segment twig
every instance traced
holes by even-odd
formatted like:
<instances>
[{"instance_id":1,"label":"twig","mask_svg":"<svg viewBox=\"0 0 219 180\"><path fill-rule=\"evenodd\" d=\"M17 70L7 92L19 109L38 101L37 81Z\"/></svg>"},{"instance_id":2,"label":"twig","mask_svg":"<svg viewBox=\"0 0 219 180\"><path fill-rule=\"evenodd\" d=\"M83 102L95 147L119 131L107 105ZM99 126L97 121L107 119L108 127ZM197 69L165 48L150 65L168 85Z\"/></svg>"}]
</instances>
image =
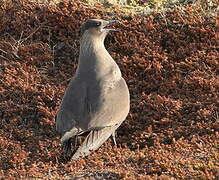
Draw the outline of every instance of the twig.
<instances>
[{"instance_id":1,"label":"twig","mask_svg":"<svg viewBox=\"0 0 219 180\"><path fill-rule=\"evenodd\" d=\"M22 39L24 32L22 31L20 36L19 39L20 40L15 40L9 33L5 33L10 36L10 37L14 42L13 46L11 43L4 41L3 42L11 46L12 50L11 54L15 56L16 58L20 58L17 54L19 47L28 39L35 33L45 24L48 23L46 22L48 21L44 22L31 33L25 38ZM8 53L2 50L2 52L6 53L6 54Z\"/></svg>"},{"instance_id":2,"label":"twig","mask_svg":"<svg viewBox=\"0 0 219 180\"><path fill-rule=\"evenodd\" d=\"M1 55L0 56L1 57L4 59L8 60L9 62L9 59Z\"/></svg>"},{"instance_id":3,"label":"twig","mask_svg":"<svg viewBox=\"0 0 219 180\"><path fill-rule=\"evenodd\" d=\"M35 33L44 25L48 22L47 21L45 22L44 22L30 34L25 38L21 40L22 43L28 39Z\"/></svg>"},{"instance_id":4,"label":"twig","mask_svg":"<svg viewBox=\"0 0 219 180\"><path fill-rule=\"evenodd\" d=\"M8 35L9 35L12 40L16 43L16 40L12 37L14 36L12 36L8 33L5 34Z\"/></svg>"},{"instance_id":5,"label":"twig","mask_svg":"<svg viewBox=\"0 0 219 180\"><path fill-rule=\"evenodd\" d=\"M18 46L17 44L17 49L22 43L22 37L24 32L22 30L19 40L17 42Z\"/></svg>"},{"instance_id":6,"label":"twig","mask_svg":"<svg viewBox=\"0 0 219 180\"><path fill-rule=\"evenodd\" d=\"M1 49L0 50L1 51L6 54L9 54L7 52Z\"/></svg>"},{"instance_id":7,"label":"twig","mask_svg":"<svg viewBox=\"0 0 219 180\"><path fill-rule=\"evenodd\" d=\"M219 122L219 116L217 111L215 111L216 117L216 122Z\"/></svg>"}]
</instances>

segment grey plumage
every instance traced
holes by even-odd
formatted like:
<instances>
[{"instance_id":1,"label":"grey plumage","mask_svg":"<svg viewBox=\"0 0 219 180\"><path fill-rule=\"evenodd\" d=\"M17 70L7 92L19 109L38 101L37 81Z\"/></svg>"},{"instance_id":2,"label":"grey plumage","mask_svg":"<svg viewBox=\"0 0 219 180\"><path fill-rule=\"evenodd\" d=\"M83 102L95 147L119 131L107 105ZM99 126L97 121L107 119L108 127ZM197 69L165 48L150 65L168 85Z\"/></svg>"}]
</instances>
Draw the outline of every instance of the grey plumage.
<instances>
[{"instance_id":1,"label":"grey plumage","mask_svg":"<svg viewBox=\"0 0 219 180\"><path fill-rule=\"evenodd\" d=\"M109 21L93 19L88 19L83 25L81 30L80 53L78 67L74 76L71 80L65 92L56 120L56 129L60 132L64 134L61 140L62 145L66 155L72 155L69 139L82 134L85 132L89 132L88 136L73 155L72 159L75 160L88 155L93 151L100 147L112 134L114 138L115 131L125 119L129 111L130 103L129 91L125 81L122 77L120 69L105 48L104 43L104 39L109 32L116 31L113 29L106 29L105 26L112 23L118 22L114 20Z\"/></svg>"}]
</instances>

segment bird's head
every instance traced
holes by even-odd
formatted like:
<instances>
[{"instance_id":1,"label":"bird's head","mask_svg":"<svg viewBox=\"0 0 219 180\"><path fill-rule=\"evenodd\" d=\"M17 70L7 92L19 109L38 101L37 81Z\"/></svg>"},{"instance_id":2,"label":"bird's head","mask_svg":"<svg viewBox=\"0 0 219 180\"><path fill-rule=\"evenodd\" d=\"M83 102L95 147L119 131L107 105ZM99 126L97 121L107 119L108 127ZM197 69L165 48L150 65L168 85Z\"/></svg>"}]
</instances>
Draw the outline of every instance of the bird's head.
<instances>
[{"instance_id":1,"label":"bird's head","mask_svg":"<svg viewBox=\"0 0 219 180\"><path fill-rule=\"evenodd\" d=\"M111 32L120 31L118 30L109 28L105 28L108 26L112 24L119 23L119 21L117 20L109 20L109 21L98 19L88 19L82 26L81 30L81 34L82 38L85 34L89 34L93 36L102 38L104 39L106 35L110 32Z\"/></svg>"}]
</instances>

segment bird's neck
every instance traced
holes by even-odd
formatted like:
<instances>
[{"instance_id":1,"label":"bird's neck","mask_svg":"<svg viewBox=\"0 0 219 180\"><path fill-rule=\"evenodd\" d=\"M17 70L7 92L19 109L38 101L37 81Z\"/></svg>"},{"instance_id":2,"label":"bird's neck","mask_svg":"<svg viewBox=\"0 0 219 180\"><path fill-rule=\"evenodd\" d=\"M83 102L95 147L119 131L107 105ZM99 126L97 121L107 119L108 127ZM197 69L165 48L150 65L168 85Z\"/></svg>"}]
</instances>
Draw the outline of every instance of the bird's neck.
<instances>
[{"instance_id":1,"label":"bird's neck","mask_svg":"<svg viewBox=\"0 0 219 180\"><path fill-rule=\"evenodd\" d=\"M90 36L85 34L82 38L80 44L80 56L86 57L94 55L98 53L99 52L101 52L105 51L104 40L104 38L97 37L93 36Z\"/></svg>"},{"instance_id":2,"label":"bird's neck","mask_svg":"<svg viewBox=\"0 0 219 180\"><path fill-rule=\"evenodd\" d=\"M112 69L113 69L119 72L119 74L121 73L117 65L108 52L105 48L104 43L104 39L92 37L82 37L80 44L80 52L78 68L77 69L76 74L84 74L95 77L100 76L102 77L112 71Z\"/></svg>"},{"instance_id":3,"label":"bird's neck","mask_svg":"<svg viewBox=\"0 0 219 180\"><path fill-rule=\"evenodd\" d=\"M101 64L105 64L106 67L113 60L106 49L105 50L104 42L104 38L97 37L93 36L83 36L80 43L80 49L79 62L79 66L83 66L83 67L87 66L86 70L95 70L96 67Z\"/></svg>"}]
</instances>

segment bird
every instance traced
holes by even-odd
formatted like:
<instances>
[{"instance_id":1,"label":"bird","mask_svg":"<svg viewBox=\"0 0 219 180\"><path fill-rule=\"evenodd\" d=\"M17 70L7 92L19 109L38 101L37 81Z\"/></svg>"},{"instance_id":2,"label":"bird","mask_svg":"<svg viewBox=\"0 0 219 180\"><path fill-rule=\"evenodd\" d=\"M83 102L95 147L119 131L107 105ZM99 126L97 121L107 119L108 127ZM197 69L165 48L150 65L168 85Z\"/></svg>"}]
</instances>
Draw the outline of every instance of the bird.
<instances>
[{"instance_id":1,"label":"bird","mask_svg":"<svg viewBox=\"0 0 219 180\"><path fill-rule=\"evenodd\" d=\"M87 19L81 27L80 50L78 63L76 71L69 83L66 89L56 116L56 130L62 134L61 141L61 146L65 156L70 158L72 160L78 160L90 154L101 146L110 136L113 140L114 145L116 145L115 134L117 129L127 117L130 109L130 93L126 82L122 76L121 72L117 64L106 49L104 43L107 34L118 31L118 29L106 28L112 24L121 23L117 20ZM72 150L71 139L76 138L83 134L87 134L85 139L74 152Z\"/></svg>"}]
</instances>

